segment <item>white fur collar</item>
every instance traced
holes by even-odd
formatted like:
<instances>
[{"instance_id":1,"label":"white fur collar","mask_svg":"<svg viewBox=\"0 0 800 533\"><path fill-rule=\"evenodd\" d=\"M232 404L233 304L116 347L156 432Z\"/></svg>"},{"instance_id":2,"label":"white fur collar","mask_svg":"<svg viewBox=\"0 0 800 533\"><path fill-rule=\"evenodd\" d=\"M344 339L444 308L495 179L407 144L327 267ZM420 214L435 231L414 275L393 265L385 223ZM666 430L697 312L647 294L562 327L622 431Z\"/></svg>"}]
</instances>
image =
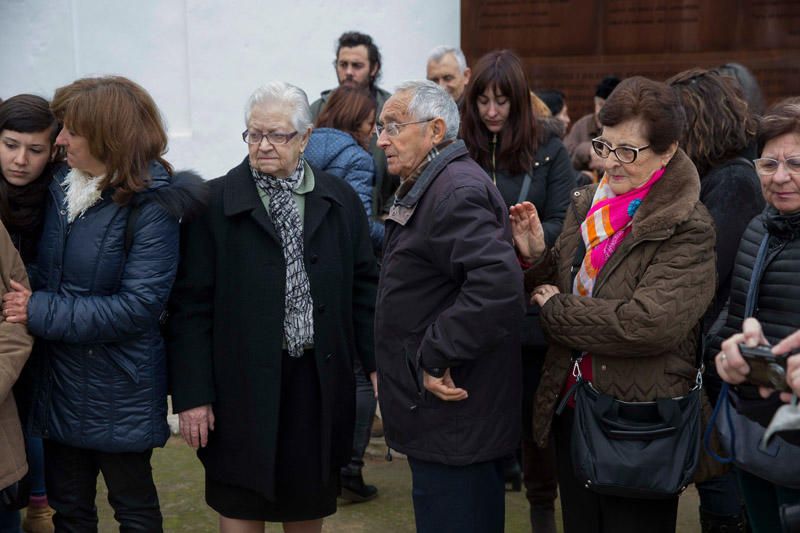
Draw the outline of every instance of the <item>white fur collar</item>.
<instances>
[{"instance_id":1,"label":"white fur collar","mask_svg":"<svg viewBox=\"0 0 800 533\"><path fill-rule=\"evenodd\" d=\"M101 191L97 188L104 176L93 177L77 169L72 168L67 175L64 182L66 193L64 202L68 212L68 220L70 224L77 218L81 216L90 208L98 202L101 196Z\"/></svg>"}]
</instances>

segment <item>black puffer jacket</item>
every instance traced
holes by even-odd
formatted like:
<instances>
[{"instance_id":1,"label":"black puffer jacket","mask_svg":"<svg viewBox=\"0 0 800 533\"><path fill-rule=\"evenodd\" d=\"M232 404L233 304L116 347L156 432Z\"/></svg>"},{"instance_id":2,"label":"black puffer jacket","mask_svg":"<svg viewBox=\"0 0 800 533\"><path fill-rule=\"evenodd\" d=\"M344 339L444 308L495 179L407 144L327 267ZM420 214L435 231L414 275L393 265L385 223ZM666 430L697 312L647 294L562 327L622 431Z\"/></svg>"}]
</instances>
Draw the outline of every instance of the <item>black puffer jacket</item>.
<instances>
[{"instance_id":1,"label":"black puffer jacket","mask_svg":"<svg viewBox=\"0 0 800 533\"><path fill-rule=\"evenodd\" d=\"M751 281L758 283L752 315L760 321L767 341L773 344L800 328L800 255L800 213L792 215L780 215L773 207L768 207L762 214L752 219L742 238L733 270L727 319L717 335L711 340L707 357L715 356L719 351L722 341L741 330L745 315L747 294ZM762 400L752 386L744 384L737 387L743 400L740 412L766 426L769 422L779 404L772 399ZM756 271L756 258L765 235L767 239L766 257L761 268Z\"/></svg>"},{"instance_id":2,"label":"black puffer jacket","mask_svg":"<svg viewBox=\"0 0 800 533\"><path fill-rule=\"evenodd\" d=\"M704 331L707 331L728 300L735 257L742 236L750 220L763 211L765 204L753 163L744 157L737 157L713 168L701 179L700 199L706 207L714 220L717 234L716 244L718 289L714 301L704 317Z\"/></svg>"},{"instance_id":3,"label":"black puffer jacket","mask_svg":"<svg viewBox=\"0 0 800 533\"><path fill-rule=\"evenodd\" d=\"M572 167L570 157L560 138L560 128L561 122L555 119L540 118L537 122L539 129L539 146L536 152L533 167L529 173L512 175L501 170L490 168L484 170L493 177L507 207L525 200L533 203L542 221L547 246L552 247L561 231L567 208L570 201L570 191L575 188L577 171ZM521 342L524 347L546 349L546 343L539 321L539 305L532 304L528 307L523 325Z\"/></svg>"}]
</instances>

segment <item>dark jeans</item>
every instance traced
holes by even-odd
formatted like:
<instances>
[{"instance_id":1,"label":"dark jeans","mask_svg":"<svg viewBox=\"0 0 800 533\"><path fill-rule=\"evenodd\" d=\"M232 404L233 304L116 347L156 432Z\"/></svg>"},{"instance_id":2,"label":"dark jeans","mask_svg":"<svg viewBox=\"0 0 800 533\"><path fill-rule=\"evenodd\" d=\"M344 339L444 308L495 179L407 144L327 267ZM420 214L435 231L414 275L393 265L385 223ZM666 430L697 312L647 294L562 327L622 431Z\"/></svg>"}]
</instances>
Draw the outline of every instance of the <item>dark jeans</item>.
<instances>
[{"instance_id":1,"label":"dark jeans","mask_svg":"<svg viewBox=\"0 0 800 533\"><path fill-rule=\"evenodd\" d=\"M341 470L344 474L358 475L364 465L363 457L370 440L373 421L375 415L377 403L371 381L365 374L360 361L356 359L353 365L356 389L356 411L351 462Z\"/></svg>"},{"instance_id":2,"label":"dark jeans","mask_svg":"<svg viewBox=\"0 0 800 533\"><path fill-rule=\"evenodd\" d=\"M700 500L700 506L703 510L718 516L738 516L742 511L742 499L736 475L732 469L721 476L709 479L696 485Z\"/></svg>"},{"instance_id":3,"label":"dark jeans","mask_svg":"<svg viewBox=\"0 0 800 533\"><path fill-rule=\"evenodd\" d=\"M21 527L20 512L16 510L10 511L0 509L0 533L20 533Z\"/></svg>"},{"instance_id":4,"label":"dark jeans","mask_svg":"<svg viewBox=\"0 0 800 533\"><path fill-rule=\"evenodd\" d=\"M734 470L741 486L741 492L745 502L749 522L753 533L769 533L782 531L779 514L779 507L783 504L800 504L800 490L791 489L778 486L765 480L738 469Z\"/></svg>"},{"instance_id":5,"label":"dark jeans","mask_svg":"<svg viewBox=\"0 0 800 533\"><path fill-rule=\"evenodd\" d=\"M533 439L532 430L533 406L535 395L539 385L546 348L537 349L523 347L522 354L523 374L522 411L522 456L523 478L526 489L526 496L531 508L553 509L557 494L556 456L552 435L545 448L539 448Z\"/></svg>"},{"instance_id":6,"label":"dark jeans","mask_svg":"<svg viewBox=\"0 0 800 533\"><path fill-rule=\"evenodd\" d=\"M505 488L503 470L503 459L463 466L452 466L407 458L412 472L412 493L417 533L495 533L504 531L505 509Z\"/></svg>"},{"instance_id":7,"label":"dark jeans","mask_svg":"<svg viewBox=\"0 0 800 533\"><path fill-rule=\"evenodd\" d=\"M46 492L44 462L44 455L42 439L37 437L30 437L26 436L25 440L27 457L29 468L30 490L31 495L40 496L44 496Z\"/></svg>"},{"instance_id":8,"label":"dark jeans","mask_svg":"<svg viewBox=\"0 0 800 533\"><path fill-rule=\"evenodd\" d=\"M648 533L675 533L679 497L664 499L645 499L623 498L598 494L590 491L575 477L570 452L570 438L575 411L571 408L566 408L561 416L556 416L553 422L558 466L558 477L564 526L564 533L638 533L644 531Z\"/></svg>"},{"instance_id":9,"label":"dark jeans","mask_svg":"<svg viewBox=\"0 0 800 533\"><path fill-rule=\"evenodd\" d=\"M57 511L53 521L58 533L77 533L96 532L98 521L95 504L97 476L101 471L108 490L108 500L115 512L114 517L120 523L120 532L162 532L162 520L158 498L150 464L152 449L144 452L108 453L73 447L46 439L44 443L46 479L49 503Z\"/></svg>"}]
</instances>

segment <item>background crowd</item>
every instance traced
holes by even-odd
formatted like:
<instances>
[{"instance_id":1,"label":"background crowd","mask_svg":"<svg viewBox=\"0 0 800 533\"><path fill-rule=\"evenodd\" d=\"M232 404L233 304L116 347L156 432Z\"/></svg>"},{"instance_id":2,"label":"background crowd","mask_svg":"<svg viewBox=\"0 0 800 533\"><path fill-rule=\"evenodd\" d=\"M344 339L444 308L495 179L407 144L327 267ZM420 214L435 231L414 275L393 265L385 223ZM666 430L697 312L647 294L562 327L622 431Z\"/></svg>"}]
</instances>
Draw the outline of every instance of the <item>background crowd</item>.
<instances>
[{"instance_id":1,"label":"background crowd","mask_svg":"<svg viewBox=\"0 0 800 533\"><path fill-rule=\"evenodd\" d=\"M458 47L432 49L425 65L427 81L403 83L392 93L379 86L381 50L369 35L346 31L337 42L333 64L339 85L310 103L301 87L276 80L256 89L244 105L243 157L224 175L208 182L191 172L176 172L165 158L168 137L158 107L144 88L122 76L83 78L57 89L52 101L22 93L0 103L0 270L3 316L0 333L0 531L96 531L96 478L102 472L121 531L161 531L162 516L150 465L153 448L165 445L168 390L186 442L197 450L205 471L206 503L219 514L220 532L263 531L265 522L281 522L285 532L321 531L323 518L336 512L337 497L364 503L380 493L364 480L364 455L379 404L388 446L408 456L418 531L502 531L505 488L525 486L533 532L556 532L555 500L560 497L564 532L675 531L678 501L685 483L659 493L624 483L618 491L595 488L578 443L591 401L627 411L641 423L634 450L653 412L665 417L668 400L695 414L685 479L698 487L702 531L792 531L792 513L800 513L800 424L784 424L773 438L765 434L776 413L791 417L800 385L800 346L797 239L800 229L800 99L785 100L766 110L752 74L738 63L681 72L665 81L609 75L597 81L593 112L572 122L564 93L530 78L512 50L492 50L470 67ZM632 467L635 474L660 470L648 462Z\"/></svg>"}]
</instances>

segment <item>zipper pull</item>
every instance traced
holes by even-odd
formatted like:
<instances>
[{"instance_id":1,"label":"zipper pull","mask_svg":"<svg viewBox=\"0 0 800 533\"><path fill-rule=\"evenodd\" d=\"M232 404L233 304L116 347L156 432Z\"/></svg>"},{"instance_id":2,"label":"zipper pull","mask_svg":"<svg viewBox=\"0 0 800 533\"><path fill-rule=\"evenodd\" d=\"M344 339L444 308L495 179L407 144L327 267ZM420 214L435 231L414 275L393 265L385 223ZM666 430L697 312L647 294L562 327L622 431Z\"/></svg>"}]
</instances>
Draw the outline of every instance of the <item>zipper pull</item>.
<instances>
[{"instance_id":1,"label":"zipper pull","mask_svg":"<svg viewBox=\"0 0 800 533\"><path fill-rule=\"evenodd\" d=\"M388 462L392 462L393 460L392 451L390 447L387 447L387 451L385 457L386 461Z\"/></svg>"}]
</instances>

